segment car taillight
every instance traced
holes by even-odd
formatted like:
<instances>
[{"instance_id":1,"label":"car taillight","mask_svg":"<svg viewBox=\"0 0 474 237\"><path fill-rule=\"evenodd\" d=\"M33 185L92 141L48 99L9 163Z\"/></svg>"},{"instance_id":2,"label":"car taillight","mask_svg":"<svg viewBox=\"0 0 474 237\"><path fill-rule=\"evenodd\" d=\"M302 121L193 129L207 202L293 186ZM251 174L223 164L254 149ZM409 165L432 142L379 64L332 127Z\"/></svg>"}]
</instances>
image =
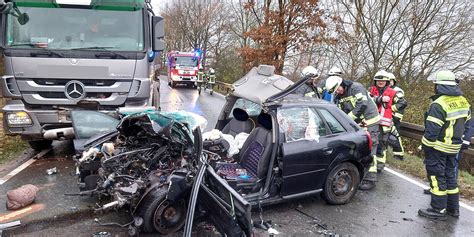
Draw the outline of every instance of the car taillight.
<instances>
[{"instance_id":1,"label":"car taillight","mask_svg":"<svg viewBox=\"0 0 474 237\"><path fill-rule=\"evenodd\" d=\"M371 150L372 152L373 143L370 133L367 131L366 131L368 142L370 152Z\"/></svg>"}]
</instances>

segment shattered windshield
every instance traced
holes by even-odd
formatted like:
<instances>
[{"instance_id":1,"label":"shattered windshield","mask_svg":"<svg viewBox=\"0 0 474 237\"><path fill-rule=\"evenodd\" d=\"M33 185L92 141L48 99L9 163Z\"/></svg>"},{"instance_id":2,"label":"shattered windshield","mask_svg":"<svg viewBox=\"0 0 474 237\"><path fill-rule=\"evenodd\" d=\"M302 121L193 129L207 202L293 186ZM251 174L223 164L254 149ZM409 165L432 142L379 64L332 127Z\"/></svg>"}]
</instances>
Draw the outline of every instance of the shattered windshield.
<instances>
[{"instance_id":1,"label":"shattered windshield","mask_svg":"<svg viewBox=\"0 0 474 237\"><path fill-rule=\"evenodd\" d=\"M324 123L318 115L314 109L306 107L294 107L292 108L288 108L278 109L277 114L278 122L280 127L280 131L285 134L286 142L290 142L302 140L319 141L320 136L325 136L327 132Z\"/></svg>"}]
</instances>

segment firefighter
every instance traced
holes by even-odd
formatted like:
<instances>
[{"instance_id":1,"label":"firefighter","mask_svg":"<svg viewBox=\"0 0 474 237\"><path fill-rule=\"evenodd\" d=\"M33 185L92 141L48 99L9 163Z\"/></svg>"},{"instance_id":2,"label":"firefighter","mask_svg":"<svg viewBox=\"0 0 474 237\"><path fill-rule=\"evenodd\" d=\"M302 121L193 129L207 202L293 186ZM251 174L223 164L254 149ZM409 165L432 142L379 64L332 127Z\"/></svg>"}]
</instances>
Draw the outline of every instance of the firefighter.
<instances>
[{"instance_id":1,"label":"firefighter","mask_svg":"<svg viewBox=\"0 0 474 237\"><path fill-rule=\"evenodd\" d=\"M203 68L202 65L199 65L198 71L197 74L197 85L196 85L198 89L198 93L201 94L202 87L204 83L205 77L205 73Z\"/></svg>"},{"instance_id":2,"label":"firefighter","mask_svg":"<svg viewBox=\"0 0 474 237\"><path fill-rule=\"evenodd\" d=\"M393 73L388 73L390 81L390 87L397 92L393 102L392 108L393 116L393 121L394 125L392 128L389 140L391 145L392 145L394 158L401 160L405 159L404 158L404 150L400 135L399 134L400 129L401 121L403 117L404 111L408 104L408 103L404 96L404 92L401 88L397 86L397 80Z\"/></svg>"},{"instance_id":3,"label":"firefighter","mask_svg":"<svg viewBox=\"0 0 474 237\"><path fill-rule=\"evenodd\" d=\"M432 101L428 111L425 116L425 131L422 140L422 145L425 155L425 163L428 179L430 183L431 201L431 207L426 209L419 209L418 215L432 219L447 220L447 214L455 217L459 217L459 191L457 183L455 171L456 163L455 159L461 148L463 143L462 138L466 128L470 124L471 114L470 105L466 98L462 96L462 92L456 83L454 72L443 70L436 73L433 78L435 85L435 95L431 97Z\"/></svg>"},{"instance_id":4,"label":"firefighter","mask_svg":"<svg viewBox=\"0 0 474 237\"><path fill-rule=\"evenodd\" d=\"M210 94L212 95L213 94L213 90L215 83L216 76L215 74L215 70L212 68L209 69L208 81L207 83L210 90Z\"/></svg>"},{"instance_id":5,"label":"firefighter","mask_svg":"<svg viewBox=\"0 0 474 237\"><path fill-rule=\"evenodd\" d=\"M378 108L378 111L381 117L380 126L380 130L379 143L377 149L376 155L377 163L377 171L380 172L384 169L386 161L387 146L388 140L389 135L393 125L392 116L392 109L393 101L395 97L396 91L390 88L390 81L388 72L381 70L375 74L374 79L374 84L370 90L370 94L373 98Z\"/></svg>"},{"instance_id":6,"label":"firefighter","mask_svg":"<svg viewBox=\"0 0 474 237\"><path fill-rule=\"evenodd\" d=\"M329 93L334 93L339 107L355 121L365 127L370 134L373 144L371 153L372 161L370 168L366 173L360 187L361 190L369 190L374 188L377 180L377 162L375 158L376 149L378 144L380 117L376 105L362 84L348 80L344 80L338 76L331 76L326 79L325 87Z\"/></svg>"}]
</instances>

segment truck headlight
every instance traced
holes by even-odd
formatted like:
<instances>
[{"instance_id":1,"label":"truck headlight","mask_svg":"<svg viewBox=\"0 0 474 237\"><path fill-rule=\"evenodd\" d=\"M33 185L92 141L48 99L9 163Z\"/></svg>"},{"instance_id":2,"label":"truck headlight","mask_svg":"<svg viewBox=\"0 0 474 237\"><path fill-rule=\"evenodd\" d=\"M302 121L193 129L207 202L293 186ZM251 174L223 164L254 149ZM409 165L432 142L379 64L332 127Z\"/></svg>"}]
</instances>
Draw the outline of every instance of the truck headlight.
<instances>
[{"instance_id":1,"label":"truck headlight","mask_svg":"<svg viewBox=\"0 0 474 237\"><path fill-rule=\"evenodd\" d=\"M18 126L19 125L32 125L32 121L28 113L21 111L22 112L8 113L7 116L7 121L8 125Z\"/></svg>"}]
</instances>

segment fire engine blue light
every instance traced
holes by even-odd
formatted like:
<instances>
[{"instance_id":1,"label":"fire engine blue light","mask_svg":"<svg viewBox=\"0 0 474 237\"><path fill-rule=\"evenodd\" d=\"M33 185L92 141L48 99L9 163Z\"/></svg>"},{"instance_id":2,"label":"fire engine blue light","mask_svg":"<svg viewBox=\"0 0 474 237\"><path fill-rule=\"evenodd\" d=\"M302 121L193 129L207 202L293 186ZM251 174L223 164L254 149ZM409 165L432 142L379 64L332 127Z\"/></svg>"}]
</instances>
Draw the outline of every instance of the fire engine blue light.
<instances>
[{"instance_id":1,"label":"fire engine blue light","mask_svg":"<svg viewBox=\"0 0 474 237\"><path fill-rule=\"evenodd\" d=\"M200 48L196 48L195 47L194 52L197 57L200 57L201 53L201 49Z\"/></svg>"}]
</instances>

